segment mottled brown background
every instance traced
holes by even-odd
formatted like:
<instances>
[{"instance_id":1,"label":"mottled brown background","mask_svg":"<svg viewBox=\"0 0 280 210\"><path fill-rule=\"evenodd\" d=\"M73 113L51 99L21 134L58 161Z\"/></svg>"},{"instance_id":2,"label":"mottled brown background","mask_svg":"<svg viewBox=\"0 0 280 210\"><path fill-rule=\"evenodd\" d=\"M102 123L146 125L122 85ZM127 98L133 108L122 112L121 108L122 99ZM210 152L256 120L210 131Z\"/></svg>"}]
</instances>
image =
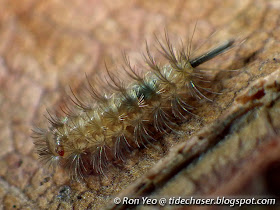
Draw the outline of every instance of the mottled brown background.
<instances>
[{"instance_id":1,"label":"mottled brown background","mask_svg":"<svg viewBox=\"0 0 280 210\"><path fill-rule=\"evenodd\" d=\"M171 147L179 142L186 141L188 134L193 135L202 127L214 121L230 107L236 95L253 81L274 71L279 67L280 1L265 1L233 1L212 0L204 1L177 1L172 0L168 1L94 0L59 0L24 0L20 1L0 0L0 158L0 208L13 209L23 209L90 208L104 207L110 202L112 197L119 193L150 169L153 165L166 155ZM215 97L215 104L203 103L198 108L197 113L204 120L193 120L181 127L184 132L181 136L170 135L155 145L159 150L152 148L136 151L122 166L110 168L106 177L91 177L84 183L70 182L66 173L59 169L54 175L45 169L38 163L31 137L31 129L34 124L46 126L45 109L59 104L69 84L76 91L85 81L85 73L93 77L104 72L104 59L110 64L120 61L122 49L126 51L133 60L139 59L146 39L153 44L153 34L162 35L165 28L172 34L186 40L196 21L198 22L193 43L198 43L206 39L212 32L217 31L209 43L214 43L234 37L246 42L232 49L229 53L209 62L209 67L223 69L241 69L238 73L226 73L224 77L220 76L215 88L224 91L223 95Z\"/></svg>"}]
</instances>

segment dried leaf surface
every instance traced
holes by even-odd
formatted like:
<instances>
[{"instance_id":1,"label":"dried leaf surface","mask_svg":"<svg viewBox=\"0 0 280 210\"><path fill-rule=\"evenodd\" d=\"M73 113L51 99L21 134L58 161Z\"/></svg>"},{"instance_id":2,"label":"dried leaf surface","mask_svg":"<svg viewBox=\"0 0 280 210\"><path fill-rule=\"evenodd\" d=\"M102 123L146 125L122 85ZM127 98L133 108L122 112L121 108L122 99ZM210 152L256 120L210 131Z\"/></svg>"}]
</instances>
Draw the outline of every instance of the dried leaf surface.
<instances>
[{"instance_id":1,"label":"dried leaf surface","mask_svg":"<svg viewBox=\"0 0 280 210\"><path fill-rule=\"evenodd\" d=\"M279 89L270 82L277 77L268 77L257 87L251 85L255 81L279 70L279 14L280 4L276 1L208 1L202 4L197 1L116 1L84 1L72 0L65 2L52 0L46 1L27 0L16 2L0 0L0 51L1 55L0 70L0 194L0 208L14 209L101 208L109 205L113 197L118 194L125 195L147 193L161 196L201 194L207 195L228 194L241 191L251 178L270 169L269 164L279 161L279 118L275 117L278 113L278 98L273 96ZM235 72L217 71L213 88L224 93L214 97L214 103L201 103L197 108L196 113L201 119L193 119L181 126L181 135L169 134L155 144L156 149L152 147L135 151L124 164L113 166L108 170L107 177L93 176L87 179L85 183L71 182L64 170L58 170L53 174L42 168L37 159L30 134L33 125L46 125L45 109L60 105L68 84L76 91L85 83L85 72L93 78L104 74L104 59L113 67L115 61L121 59L121 49L126 51L132 60L141 59L141 52L147 39L149 43L153 43L153 34L163 34L164 28L186 41L196 20L198 21L193 44L206 40L212 32L217 31L204 46L205 48L233 37L245 41L227 53L207 63L206 67L216 69L239 69ZM168 166L165 172L160 170L163 164ZM143 188L136 187L139 183L146 183ZM248 94L241 92L250 86ZM193 160L204 154L199 162ZM263 188L264 193L268 193L269 188ZM231 137L224 136L230 133ZM238 100L234 103L236 96Z\"/></svg>"}]
</instances>

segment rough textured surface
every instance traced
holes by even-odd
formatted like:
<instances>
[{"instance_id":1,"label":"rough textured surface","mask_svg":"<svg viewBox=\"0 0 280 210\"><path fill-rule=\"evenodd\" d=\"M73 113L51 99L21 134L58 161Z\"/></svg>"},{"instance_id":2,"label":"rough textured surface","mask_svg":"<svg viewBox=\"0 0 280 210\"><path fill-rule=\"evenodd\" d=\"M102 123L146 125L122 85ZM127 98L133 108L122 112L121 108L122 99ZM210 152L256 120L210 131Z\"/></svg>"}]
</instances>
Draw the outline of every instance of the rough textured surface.
<instances>
[{"instance_id":1,"label":"rough textured surface","mask_svg":"<svg viewBox=\"0 0 280 210\"><path fill-rule=\"evenodd\" d=\"M186 142L190 138L196 138L199 130L219 118L224 119L235 98L254 81L279 69L280 40L279 15L280 5L278 1L208 1L202 4L197 1L133 1L85 1L71 0L66 2L53 0L45 1L26 0L18 2L0 0L0 104L1 108L0 119L0 204L8 209L81 208L99 208L108 205L114 195L129 192L133 187L126 188L145 173L160 160L168 154L172 156L174 145ZM227 53L206 64L207 68L222 69L240 69L236 72L218 72L213 88L224 93L214 97L215 103L202 103L197 108L196 113L202 119L193 119L181 126L182 131L181 135L169 134L154 146L159 149L150 148L137 151L123 164L112 166L105 177L94 176L81 183L71 182L63 170L59 170L54 173L43 170L37 160L30 134L33 124L46 125L44 116L46 108L60 105L65 90L69 84L76 91L85 81L84 71L93 78L104 72L104 59L110 64L121 59L121 50L125 50L133 60L139 59L146 39L153 44L153 33L161 35L166 27L170 34L176 34L185 41L196 20L198 22L193 43L198 44L207 38L211 32L217 31L201 50L205 49L218 41L222 41L233 37L247 40ZM157 195L173 195L171 189L176 190L175 195L205 194L225 194L240 193L245 186L251 193L276 194L271 181L277 172L279 178L279 142L278 131L274 130L279 124L278 118L273 118L278 112L276 101L271 107L258 106L245 114L236 116L236 122L228 125L232 131L237 130L236 136L226 140L204 155L200 162L189 166L185 163L181 166L178 174L172 172L168 179L161 179L156 170L161 163L148 173L154 174L150 179L158 178L158 185L148 191ZM254 97L242 97L238 99L240 109L247 106ZM188 185L180 190L176 188L184 178L191 180ZM198 144L196 147L198 152L208 148ZM263 99L261 92L250 93ZM188 149L181 148L182 153Z\"/></svg>"},{"instance_id":2,"label":"rough textured surface","mask_svg":"<svg viewBox=\"0 0 280 210\"><path fill-rule=\"evenodd\" d=\"M173 147L169 155L161 160L156 166L120 194L119 197L139 197L148 195L156 198L177 196L186 197L198 195L218 196L223 195L252 195L250 196L262 195L279 196L277 172L276 168L279 167L280 131L280 123L279 119L280 115L280 69L265 78L259 79L249 86L249 88L237 97L235 103L227 114L211 125L204 128L187 141ZM251 182L261 173L268 175L262 184L260 181ZM252 184L245 191L241 186ZM120 210L126 206L118 206ZM275 182L272 186L271 183Z\"/></svg>"}]
</instances>

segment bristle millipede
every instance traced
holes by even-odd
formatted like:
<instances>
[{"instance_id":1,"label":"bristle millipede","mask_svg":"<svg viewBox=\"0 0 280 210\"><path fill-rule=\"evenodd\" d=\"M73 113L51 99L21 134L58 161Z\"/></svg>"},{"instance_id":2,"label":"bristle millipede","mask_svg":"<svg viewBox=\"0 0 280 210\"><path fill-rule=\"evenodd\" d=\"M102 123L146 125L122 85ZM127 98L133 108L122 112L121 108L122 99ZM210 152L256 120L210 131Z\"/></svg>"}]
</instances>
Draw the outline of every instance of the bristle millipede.
<instances>
[{"instance_id":1,"label":"bristle millipede","mask_svg":"<svg viewBox=\"0 0 280 210\"><path fill-rule=\"evenodd\" d=\"M73 179L78 180L86 175L95 173L104 174L110 160L117 159L124 161L124 155L133 149L145 146L155 140L153 133L166 133L173 130L177 120L185 120L187 115L192 114L193 107L188 104L187 98L211 100L202 92L211 92L209 88L203 87L202 83L209 82L206 72L197 68L199 65L226 51L233 46L234 41L230 40L200 56L193 59L190 58L190 46L188 46L187 53L183 47L178 51L172 46L166 32L165 37L166 44L164 44L157 39L160 53L170 62L165 65L159 65L152 55L146 43L146 52L143 57L145 62L150 70L143 76L137 73L135 69L131 64L127 56L124 56L125 63L124 70L133 81L128 87L113 75L109 73L110 82L107 82L113 93L111 95L99 93L94 86L90 83L88 77L88 86L90 99L86 101L82 100L74 94L71 100L75 105L71 107L67 106L63 111L66 115L61 118L49 113L48 119L49 123L49 128L45 129L34 127L33 132L34 144L40 159L45 164L54 167L58 164L63 165L69 171Z\"/></svg>"}]
</instances>

